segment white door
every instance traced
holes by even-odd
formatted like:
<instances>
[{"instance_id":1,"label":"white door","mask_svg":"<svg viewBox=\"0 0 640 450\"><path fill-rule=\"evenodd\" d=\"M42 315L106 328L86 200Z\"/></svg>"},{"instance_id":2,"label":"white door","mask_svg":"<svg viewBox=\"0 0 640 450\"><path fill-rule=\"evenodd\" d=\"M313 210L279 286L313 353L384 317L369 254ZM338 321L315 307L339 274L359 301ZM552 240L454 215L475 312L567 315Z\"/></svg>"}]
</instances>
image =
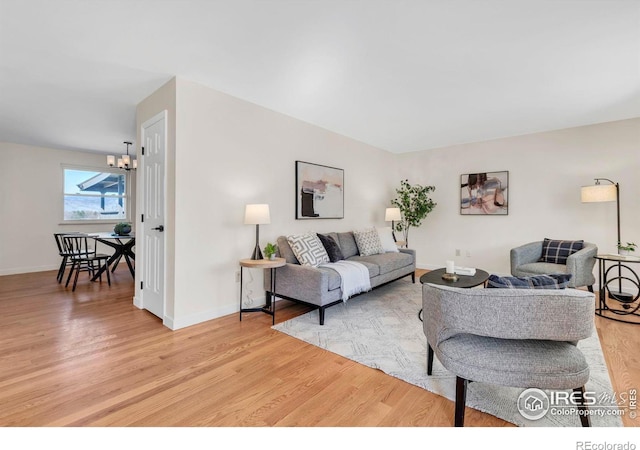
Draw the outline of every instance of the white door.
<instances>
[{"instance_id":1,"label":"white door","mask_svg":"<svg viewBox=\"0 0 640 450\"><path fill-rule=\"evenodd\" d=\"M142 228L143 233L142 280L142 307L164 320L165 314L165 275L164 271L165 263L164 257L165 253L164 225L165 221L165 166L166 132L166 111L145 122L142 126L142 134L143 154L142 158L143 182Z\"/></svg>"}]
</instances>

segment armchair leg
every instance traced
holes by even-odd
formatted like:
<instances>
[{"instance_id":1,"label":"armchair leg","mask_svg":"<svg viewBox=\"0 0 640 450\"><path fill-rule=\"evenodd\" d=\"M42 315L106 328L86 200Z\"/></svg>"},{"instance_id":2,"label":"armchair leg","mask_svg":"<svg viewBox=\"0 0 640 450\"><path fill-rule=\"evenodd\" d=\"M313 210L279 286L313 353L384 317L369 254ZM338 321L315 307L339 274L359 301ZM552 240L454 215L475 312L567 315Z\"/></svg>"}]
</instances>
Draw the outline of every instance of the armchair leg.
<instances>
[{"instance_id":1,"label":"armchair leg","mask_svg":"<svg viewBox=\"0 0 640 450\"><path fill-rule=\"evenodd\" d=\"M591 427L590 421L590 417L587 413L587 407L584 402L584 386L581 387L573 389L574 392L578 394L577 397L578 409L580 416L581 423L582 427Z\"/></svg>"},{"instance_id":2,"label":"armchair leg","mask_svg":"<svg viewBox=\"0 0 640 450\"><path fill-rule=\"evenodd\" d=\"M466 398L466 392L468 381L460 377L456 377L456 391L455 414L455 427L464 427L464 421Z\"/></svg>"},{"instance_id":3,"label":"armchair leg","mask_svg":"<svg viewBox=\"0 0 640 450\"><path fill-rule=\"evenodd\" d=\"M428 375L432 375L433 360L434 354L432 347L428 344L427 359L427 373Z\"/></svg>"},{"instance_id":4,"label":"armchair leg","mask_svg":"<svg viewBox=\"0 0 640 450\"><path fill-rule=\"evenodd\" d=\"M593 285L588 285L587 287L588 291L592 293L594 292Z\"/></svg>"}]
</instances>

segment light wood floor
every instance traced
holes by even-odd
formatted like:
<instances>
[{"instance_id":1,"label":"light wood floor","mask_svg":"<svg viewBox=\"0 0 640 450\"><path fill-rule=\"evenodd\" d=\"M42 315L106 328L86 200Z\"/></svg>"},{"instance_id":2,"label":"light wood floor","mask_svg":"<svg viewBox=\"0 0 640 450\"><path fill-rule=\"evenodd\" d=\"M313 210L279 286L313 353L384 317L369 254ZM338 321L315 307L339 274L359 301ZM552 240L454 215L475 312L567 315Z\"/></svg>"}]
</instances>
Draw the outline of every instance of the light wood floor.
<instances>
[{"instance_id":1,"label":"light wood floor","mask_svg":"<svg viewBox=\"0 0 640 450\"><path fill-rule=\"evenodd\" d=\"M0 277L0 426L382 426L387 427L452 426L453 403L429 392L278 332L271 330L271 317L260 313L246 314L240 323L236 314L176 331L165 328L156 316L132 306L133 282L128 272L119 268L114 275L113 286L80 280L75 293L56 283L55 271ZM640 346L640 327L595 318L615 390L619 392L640 387L640 364L637 350ZM467 408L466 426L500 427L511 425L495 417ZM307 307L279 300L277 322L283 321L308 311ZM624 417L625 426L637 426L637 421Z\"/></svg>"}]
</instances>

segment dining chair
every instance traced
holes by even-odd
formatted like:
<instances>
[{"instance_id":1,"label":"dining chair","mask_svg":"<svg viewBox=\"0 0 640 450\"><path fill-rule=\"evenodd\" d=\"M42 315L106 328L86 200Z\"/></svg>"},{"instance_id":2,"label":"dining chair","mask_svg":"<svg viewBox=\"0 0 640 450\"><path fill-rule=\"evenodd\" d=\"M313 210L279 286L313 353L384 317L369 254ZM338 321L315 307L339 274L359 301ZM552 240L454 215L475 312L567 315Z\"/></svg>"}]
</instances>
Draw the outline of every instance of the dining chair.
<instances>
[{"instance_id":1,"label":"dining chair","mask_svg":"<svg viewBox=\"0 0 640 450\"><path fill-rule=\"evenodd\" d=\"M88 272L91 278L97 270L104 267L107 275L107 280L110 287L111 284L110 279L109 262L110 254L97 253L97 243L95 248L89 247L89 237L84 234L80 234L72 235L66 234L62 236L63 249L67 256L71 262L71 268L65 286L68 286L72 276L75 274L72 291L75 291L79 274L81 272ZM100 281L102 281L102 275L100 275Z\"/></svg>"},{"instance_id":2,"label":"dining chair","mask_svg":"<svg viewBox=\"0 0 640 450\"><path fill-rule=\"evenodd\" d=\"M64 277L64 273L66 269L66 267L71 265L70 253L65 250L63 241L62 237L66 235L82 235L82 232L73 231L71 232L63 232L53 233L54 237L58 249L59 255L62 257L59 269L57 275L57 279L58 283L61 283Z\"/></svg>"}]
</instances>

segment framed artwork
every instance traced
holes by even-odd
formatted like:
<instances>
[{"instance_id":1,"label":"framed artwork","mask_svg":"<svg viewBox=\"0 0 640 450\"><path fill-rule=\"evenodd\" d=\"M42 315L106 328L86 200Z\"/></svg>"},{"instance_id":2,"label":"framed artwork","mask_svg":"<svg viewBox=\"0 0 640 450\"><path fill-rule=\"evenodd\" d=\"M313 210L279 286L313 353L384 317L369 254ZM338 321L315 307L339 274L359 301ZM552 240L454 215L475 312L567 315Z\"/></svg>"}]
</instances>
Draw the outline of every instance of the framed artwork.
<instances>
[{"instance_id":1,"label":"framed artwork","mask_svg":"<svg viewBox=\"0 0 640 450\"><path fill-rule=\"evenodd\" d=\"M296 160L296 219L342 219L344 215L344 169L335 168Z\"/></svg>"},{"instance_id":2,"label":"framed artwork","mask_svg":"<svg viewBox=\"0 0 640 450\"><path fill-rule=\"evenodd\" d=\"M462 174L460 181L460 214L465 215L507 215L509 206L508 199L509 183L508 171L502 171L498 172L491 172L467 174Z\"/></svg>"}]
</instances>

